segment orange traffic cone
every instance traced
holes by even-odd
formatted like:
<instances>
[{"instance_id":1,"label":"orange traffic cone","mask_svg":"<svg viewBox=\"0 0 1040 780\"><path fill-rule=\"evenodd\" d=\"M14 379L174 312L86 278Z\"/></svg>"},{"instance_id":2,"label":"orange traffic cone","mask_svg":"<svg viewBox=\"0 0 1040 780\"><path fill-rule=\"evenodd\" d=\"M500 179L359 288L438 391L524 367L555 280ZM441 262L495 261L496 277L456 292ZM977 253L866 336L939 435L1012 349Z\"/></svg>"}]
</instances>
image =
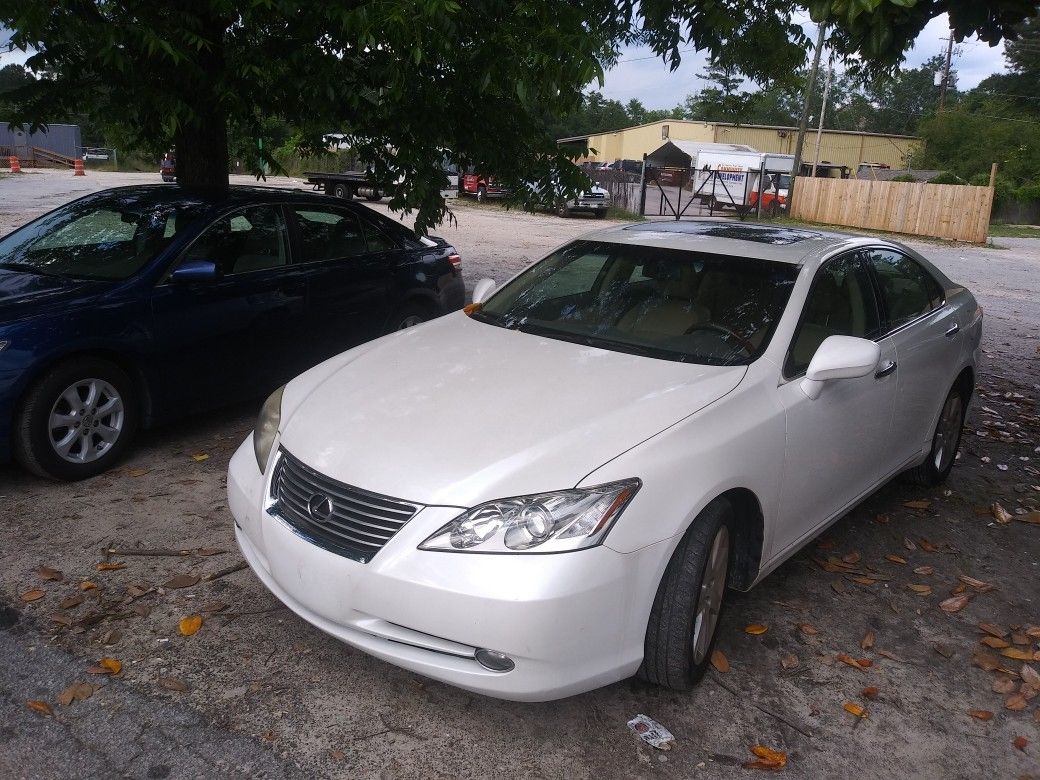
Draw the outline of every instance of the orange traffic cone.
<instances>
[{"instance_id":1,"label":"orange traffic cone","mask_svg":"<svg viewBox=\"0 0 1040 780\"><path fill-rule=\"evenodd\" d=\"M74 163L74 176L85 176L84 165L82 159L77 158Z\"/></svg>"},{"instance_id":2,"label":"orange traffic cone","mask_svg":"<svg viewBox=\"0 0 1040 780\"><path fill-rule=\"evenodd\" d=\"M13 155L9 157L9 161L11 173L22 173L22 172L18 158Z\"/></svg>"}]
</instances>

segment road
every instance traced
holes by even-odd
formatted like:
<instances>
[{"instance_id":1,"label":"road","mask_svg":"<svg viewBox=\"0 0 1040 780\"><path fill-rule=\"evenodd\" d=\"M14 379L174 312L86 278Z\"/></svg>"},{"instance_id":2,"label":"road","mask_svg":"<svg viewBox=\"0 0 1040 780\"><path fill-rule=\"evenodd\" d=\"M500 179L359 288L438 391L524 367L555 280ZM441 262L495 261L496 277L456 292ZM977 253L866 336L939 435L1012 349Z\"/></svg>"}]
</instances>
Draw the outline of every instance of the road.
<instances>
[{"instance_id":1,"label":"road","mask_svg":"<svg viewBox=\"0 0 1040 780\"><path fill-rule=\"evenodd\" d=\"M181 588L174 576L216 574L239 562L224 494L226 461L252 428L256 407L250 403L152 431L119 469L75 486L42 482L11 467L0 471L0 707L0 776L35 778L290 777L731 778L758 743L787 752L789 777L1040 777L1040 697L1013 712L991 688L997 675L973 665L983 621L1021 634L1040 623L1040 525L994 523L987 508L996 500L1013 513L1040 504L1040 338L1040 239L998 239L996 248L909 242L976 293L986 310L985 357L960 459L944 489L920 490L896 482L882 489L748 594L734 594L722 619L719 647L732 666L683 695L629 681L550 704L516 704L478 697L384 664L329 638L283 609L246 569ZM458 224L438 231L458 246L470 284L484 274L501 281L563 241L603 223L457 203ZM156 177L94 174L76 182L65 173L0 178L0 232L89 189ZM625 723L639 712L659 720L676 735L676 748L664 754L635 741ZM961 584L961 574L995 585L953 615L936 606ZM210 556L106 556L107 546L226 550ZM60 693L78 681L99 687L83 700L59 705ZM194 613L205 617L198 634L181 636L178 620ZM118 676L87 673L103 657L121 661ZM857 719L842 708L848 701L864 704L870 717ZM872 661L865 671L838 661L840 653ZM52 717L29 708L30 699L48 703ZM968 716L969 709L996 713L988 722ZM769 627L761 636L743 632L751 622ZM929 585L931 593L919 596L908 585Z\"/></svg>"}]
</instances>

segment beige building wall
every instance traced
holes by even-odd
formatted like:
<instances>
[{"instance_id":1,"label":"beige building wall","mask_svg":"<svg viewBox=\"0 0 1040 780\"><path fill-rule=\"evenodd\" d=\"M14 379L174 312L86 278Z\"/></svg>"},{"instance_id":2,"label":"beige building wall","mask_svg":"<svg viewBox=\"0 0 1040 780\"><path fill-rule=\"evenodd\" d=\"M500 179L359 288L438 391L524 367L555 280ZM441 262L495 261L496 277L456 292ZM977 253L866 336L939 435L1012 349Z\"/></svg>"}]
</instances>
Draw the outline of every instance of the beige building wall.
<instances>
[{"instance_id":1,"label":"beige building wall","mask_svg":"<svg viewBox=\"0 0 1040 780\"><path fill-rule=\"evenodd\" d=\"M763 152L793 154L796 141L796 130L792 128L745 126L677 120L665 120L588 137L588 147L597 151L585 159L607 162L623 159L636 160L660 147L666 140L680 140L738 144L744 144ZM821 137L819 160L849 167L854 173L860 162L884 163L894 168L904 167L908 155L919 141L914 137L824 130ZM816 150L816 131L807 133L803 154L804 162L812 163Z\"/></svg>"}]
</instances>

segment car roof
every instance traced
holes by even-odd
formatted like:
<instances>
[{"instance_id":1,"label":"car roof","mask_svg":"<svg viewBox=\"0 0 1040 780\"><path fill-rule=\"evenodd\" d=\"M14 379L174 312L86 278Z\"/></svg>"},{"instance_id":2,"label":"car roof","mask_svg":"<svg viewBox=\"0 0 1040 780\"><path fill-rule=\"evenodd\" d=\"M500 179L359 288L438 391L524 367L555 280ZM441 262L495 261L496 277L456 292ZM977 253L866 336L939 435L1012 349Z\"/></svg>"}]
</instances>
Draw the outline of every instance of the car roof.
<instances>
[{"instance_id":1,"label":"car roof","mask_svg":"<svg viewBox=\"0 0 1040 780\"><path fill-rule=\"evenodd\" d=\"M603 229L584 236L583 239L622 244L642 245L769 260L800 265L811 258L819 257L841 247L859 242L856 236L836 232L771 225L754 224L733 221L696 219L684 220L653 221Z\"/></svg>"},{"instance_id":2,"label":"car roof","mask_svg":"<svg viewBox=\"0 0 1040 780\"><path fill-rule=\"evenodd\" d=\"M245 185L230 185L226 191L189 188L176 184L156 184L123 186L94 192L86 198L116 197L130 201L135 201L140 205L156 205L172 203L190 203L202 206L224 207L257 203L295 201L305 202L312 201L328 202L336 199L317 193L298 189ZM338 200L340 206L349 202Z\"/></svg>"}]
</instances>

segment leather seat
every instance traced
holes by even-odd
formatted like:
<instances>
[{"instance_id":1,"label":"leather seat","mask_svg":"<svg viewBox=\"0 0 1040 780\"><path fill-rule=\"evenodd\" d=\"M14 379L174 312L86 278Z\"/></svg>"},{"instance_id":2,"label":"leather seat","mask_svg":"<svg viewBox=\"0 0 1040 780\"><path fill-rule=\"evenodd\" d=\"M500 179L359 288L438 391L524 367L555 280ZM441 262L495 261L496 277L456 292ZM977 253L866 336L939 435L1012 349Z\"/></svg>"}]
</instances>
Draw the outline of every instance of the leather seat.
<instances>
[{"instance_id":1,"label":"leather seat","mask_svg":"<svg viewBox=\"0 0 1040 780\"><path fill-rule=\"evenodd\" d=\"M653 338L682 336L692 325L707 321L708 312L693 301L698 285L697 273L691 264L681 264L647 263L643 270L643 274L653 279L653 292L648 299L633 306L622 316L616 325L617 329L634 335Z\"/></svg>"}]
</instances>

